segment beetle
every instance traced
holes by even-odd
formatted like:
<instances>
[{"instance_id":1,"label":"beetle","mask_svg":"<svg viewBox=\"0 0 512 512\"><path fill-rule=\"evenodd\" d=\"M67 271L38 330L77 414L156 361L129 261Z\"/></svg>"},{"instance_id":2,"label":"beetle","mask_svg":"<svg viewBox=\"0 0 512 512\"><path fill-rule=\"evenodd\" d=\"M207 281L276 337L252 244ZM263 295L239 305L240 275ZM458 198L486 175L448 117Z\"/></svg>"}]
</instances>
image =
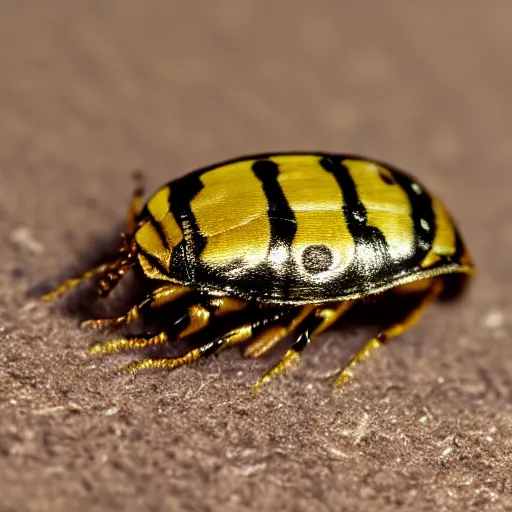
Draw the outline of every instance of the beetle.
<instances>
[{"instance_id":1,"label":"beetle","mask_svg":"<svg viewBox=\"0 0 512 512\"><path fill-rule=\"evenodd\" d=\"M144 277L159 284L141 301L120 317L88 320L81 325L94 328L118 327L134 322L150 310L188 299L182 324L174 338L165 330L155 335L116 339L92 345L90 353L107 354L165 344L174 339L185 340L228 318L235 319L233 327L208 340L180 357L144 359L128 365L126 369L133 372L149 368L176 368L215 353L229 346L247 342L244 355L256 358L266 354L291 333L295 333L294 342L277 365L257 381L257 387L293 363L311 340L327 329L357 302L389 292L419 297L419 301L400 319L369 340L344 368L334 384L346 383L352 376L355 366L383 343L413 327L426 309L442 293L450 273L469 277L474 271L474 265L453 219L441 201L410 175L384 162L353 155L317 152L303 153L260 154L233 159L202 168L168 183L156 191L143 207L143 187L137 187L129 207L126 231L116 258L67 281L41 298L50 301L93 276L100 275L99 294L106 297L131 267L139 267Z\"/></svg>"}]
</instances>

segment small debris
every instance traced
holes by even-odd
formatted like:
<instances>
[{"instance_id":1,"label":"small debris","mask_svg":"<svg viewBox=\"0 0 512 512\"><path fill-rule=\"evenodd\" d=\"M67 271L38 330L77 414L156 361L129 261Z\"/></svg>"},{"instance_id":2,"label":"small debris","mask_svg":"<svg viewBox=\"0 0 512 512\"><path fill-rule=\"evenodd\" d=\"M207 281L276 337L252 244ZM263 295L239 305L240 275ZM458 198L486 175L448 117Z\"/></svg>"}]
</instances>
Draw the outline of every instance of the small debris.
<instances>
[{"instance_id":1,"label":"small debris","mask_svg":"<svg viewBox=\"0 0 512 512\"><path fill-rule=\"evenodd\" d=\"M337 457L341 458L345 458L349 457L345 453L334 447L331 446L327 448L329 452Z\"/></svg>"},{"instance_id":2,"label":"small debris","mask_svg":"<svg viewBox=\"0 0 512 512\"><path fill-rule=\"evenodd\" d=\"M68 410L74 412L78 412L82 410L82 407L74 402L69 402L67 405Z\"/></svg>"},{"instance_id":3,"label":"small debris","mask_svg":"<svg viewBox=\"0 0 512 512\"><path fill-rule=\"evenodd\" d=\"M30 228L26 226L20 226L11 232L10 238L11 242L20 248L29 252L33 254L40 254L44 252L44 246L37 240L35 238Z\"/></svg>"},{"instance_id":4,"label":"small debris","mask_svg":"<svg viewBox=\"0 0 512 512\"><path fill-rule=\"evenodd\" d=\"M119 412L119 408L117 407L113 407L108 409L107 409L104 414L107 416L112 416L118 413Z\"/></svg>"},{"instance_id":5,"label":"small debris","mask_svg":"<svg viewBox=\"0 0 512 512\"><path fill-rule=\"evenodd\" d=\"M363 416L356 430L355 435L355 440L354 444L359 444L366 435L368 431L369 421L370 417L368 413L363 413Z\"/></svg>"},{"instance_id":6,"label":"small debris","mask_svg":"<svg viewBox=\"0 0 512 512\"><path fill-rule=\"evenodd\" d=\"M502 312L498 310L491 310L485 317L483 322L485 326L489 329L494 329L492 330L498 329L502 327L504 323L504 316Z\"/></svg>"},{"instance_id":7,"label":"small debris","mask_svg":"<svg viewBox=\"0 0 512 512\"><path fill-rule=\"evenodd\" d=\"M34 410L33 413L35 415L47 415L57 413L62 411L77 412L81 411L83 409L79 405L73 402L70 402L65 405L61 405Z\"/></svg>"},{"instance_id":8,"label":"small debris","mask_svg":"<svg viewBox=\"0 0 512 512\"><path fill-rule=\"evenodd\" d=\"M445 457L449 455L453 450L453 448L452 446L448 446L442 453L442 456Z\"/></svg>"},{"instance_id":9,"label":"small debris","mask_svg":"<svg viewBox=\"0 0 512 512\"><path fill-rule=\"evenodd\" d=\"M65 410L65 407L61 405L58 406L50 407L34 410L33 413L35 415L46 415L51 414Z\"/></svg>"}]
</instances>

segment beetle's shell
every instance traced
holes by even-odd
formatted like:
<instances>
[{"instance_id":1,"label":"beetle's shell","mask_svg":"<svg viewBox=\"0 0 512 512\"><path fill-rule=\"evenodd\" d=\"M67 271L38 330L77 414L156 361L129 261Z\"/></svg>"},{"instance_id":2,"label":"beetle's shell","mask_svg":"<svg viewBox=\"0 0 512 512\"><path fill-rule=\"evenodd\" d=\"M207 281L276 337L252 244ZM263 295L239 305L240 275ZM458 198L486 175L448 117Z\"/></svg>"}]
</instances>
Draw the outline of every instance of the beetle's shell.
<instances>
[{"instance_id":1,"label":"beetle's shell","mask_svg":"<svg viewBox=\"0 0 512 512\"><path fill-rule=\"evenodd\" d=\"M141 225L136 235L141 266L149 277L174 281L199 290L251 300L281 304L302 304L358 298L394 287L400 284L448 273L472 273L472 264L459 233L444 205L410 176L386 164L351 155L295 154L258 155L226 162L197 171L169 183L150 198L141 216Z\"/></svg>"}]
</instances>

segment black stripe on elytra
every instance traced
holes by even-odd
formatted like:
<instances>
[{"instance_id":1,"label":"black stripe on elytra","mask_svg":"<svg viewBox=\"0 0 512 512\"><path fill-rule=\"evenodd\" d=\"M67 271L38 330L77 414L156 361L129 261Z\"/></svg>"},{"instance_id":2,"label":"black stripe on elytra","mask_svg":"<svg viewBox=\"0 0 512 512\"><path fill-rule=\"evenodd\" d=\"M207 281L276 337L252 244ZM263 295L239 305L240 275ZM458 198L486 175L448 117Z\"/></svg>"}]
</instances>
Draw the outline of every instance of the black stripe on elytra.
<instances>
[{"instance_id":1,"label":"black stripe on elytra","mask_svg":"<svg viewBox=\"0 0 512 512\"><path fill-rule=\"evenodd\" d=\"M436 221L431 199L428 193L425 192L422 186L415 182L407 175L388 166L388 169L392 174L398 185L404 190L408 197L410 204L415 236L414 248L412 254L403 264L408 268L419 266L430 251L431 251L436 231Z\"/></svg>"},{"instance_id":2,"label":"black stripe on elytra","mask_svg":"<svg viewBox=\"0 0 512 512\"><path fill-rule=\"evenodd\" d=\"M360 199L354 182L348 170L342 163L341 159L333 156L324 156L320 161L320 165L328 172L332 173L338 184L341 190L343 198L343 212L347 226L354 239L356 246L356 253L366 246L370 245L374 258L374 268L378 269L389 270L391 263L391 259L388 246L384 235L377 227L367 225L367 211Z\"/></svg>"},{"instance_id":3,"label":"black stripe on elytra","mask_svg":"<svg viewBox=\"0 0 512 512\"><path fill-rule=\"evenodd\" d=\"M452 258L453 261L459 263L465 250L464 244L460 235L457 229L455 227L455 252Z\"/></svg>"},{"instance_id":4,"label":"black stripe on elytra","mask_svg":"<svg viewBox=\"0 0 512 512\"><path fill-rule=\"evenodd\" d=\"M279 169L277 164L269 160L258 160L252 165L252 169L256 177L261 181L267 200L268 215L270 222L270 237L269 252L273 249L284 246L290 255L291 245L296 233L297 227L295 215L290 206L286 198L278 181Z\"/></svg>"},{"instance_id":5,"label":"black stripe on elytra","mask_svg":"<svg viewBox=\"0 0 512 512\"><path fill-rule=\"evenodd\" d=\"M158 222L151 214L150 217L150 223L151 225L155 230L159 236L162 242L162 243L166 250L170 250L170 247L168 243L166 235L160 222Z\"/></svg>"},{"instance_id":6,"label":"black stripe on elytra","mask_svg":"<svg viewBox=\"0 0 512 512\"><path fill-rule=\"evenodd\" d=\"M206 240L199 230L195 217L191 209L190 202L204 187L199 174L194 173L171 183L171 193L169 199L169 209L181 230L184 238L172 251L171 264L171 272L173 276L190 284L194 283L200 255L206 244Z\"/></svg>"},{"instance_id":7,"label":"black stripe on elytra","mask_svg":"<svg viewBox=\"0 0 512 512\"><path fill-rule=\"evenodd\" d=\"M163 266L159 260L152 254L146 250L144 249L139 245L138 248L138 252L140 253L148 260L152 267L156 268L157 271L161 274L165 276L169 275L169 273Z\"/></svg>"}]
</instances>

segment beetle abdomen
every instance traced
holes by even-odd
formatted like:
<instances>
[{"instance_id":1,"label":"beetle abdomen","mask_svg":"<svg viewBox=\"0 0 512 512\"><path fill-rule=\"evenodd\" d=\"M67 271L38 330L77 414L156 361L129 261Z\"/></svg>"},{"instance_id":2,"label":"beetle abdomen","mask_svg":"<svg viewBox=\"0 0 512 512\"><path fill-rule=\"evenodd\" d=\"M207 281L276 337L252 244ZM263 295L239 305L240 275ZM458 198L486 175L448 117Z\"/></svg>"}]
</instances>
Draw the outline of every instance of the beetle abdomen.
<instances>
[{"instance_id":1,"label":"beetle abdomen","mask_svg":"<svg viewBox=\"0 0 512 512\"><path fill-rule=\"evenodd\" d=\"M443 204L407 175L388 165L353 156L320 154L301 154L258 155L228 162L197 171L168 184L149 200L146 211L151 219L151 227L141 227L152 234L148 243L137 233L138 246L151 256L155 257L156 238L164 238L156 253L163 272L174 280L195 288L213 292L223 292L246 299L283 303L319 302L359 297L414 280L451 272L470 272L472 267L458 232Z\"/></svg>"}]
</instances>

